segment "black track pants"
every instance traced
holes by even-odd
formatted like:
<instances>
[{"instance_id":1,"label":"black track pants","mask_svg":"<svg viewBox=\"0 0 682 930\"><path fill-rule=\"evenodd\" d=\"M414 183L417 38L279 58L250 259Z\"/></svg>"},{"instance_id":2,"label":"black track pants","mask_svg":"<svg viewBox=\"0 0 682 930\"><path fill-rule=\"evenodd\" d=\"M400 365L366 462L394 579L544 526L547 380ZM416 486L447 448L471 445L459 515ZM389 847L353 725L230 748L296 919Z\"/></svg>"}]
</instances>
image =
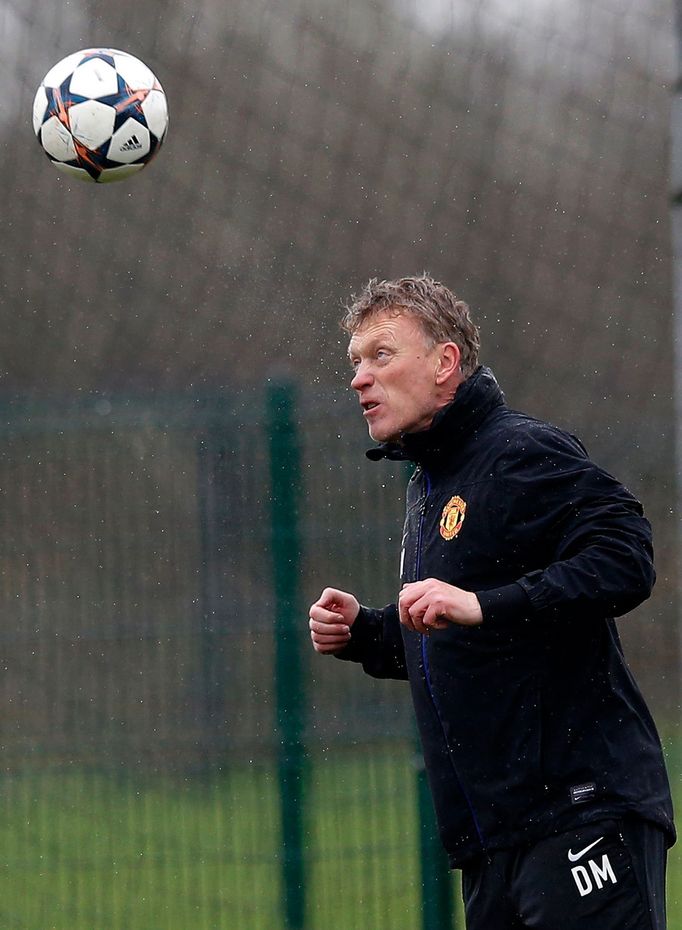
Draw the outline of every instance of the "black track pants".
<instances>
[{"instance_id":1,"label":"black track pants","mask_svg":"<svg viewBox=\"0 0 682 930\"><path fill-rule=\"evenodd\" d=\"M531 846L494 852L489 858L481 857L462 869L462 883L467 930L652 930L665 930L665 873L667 853L665 834L652 824L635 818L600 822L546 838Z\"/></svg>"}]
</instances>

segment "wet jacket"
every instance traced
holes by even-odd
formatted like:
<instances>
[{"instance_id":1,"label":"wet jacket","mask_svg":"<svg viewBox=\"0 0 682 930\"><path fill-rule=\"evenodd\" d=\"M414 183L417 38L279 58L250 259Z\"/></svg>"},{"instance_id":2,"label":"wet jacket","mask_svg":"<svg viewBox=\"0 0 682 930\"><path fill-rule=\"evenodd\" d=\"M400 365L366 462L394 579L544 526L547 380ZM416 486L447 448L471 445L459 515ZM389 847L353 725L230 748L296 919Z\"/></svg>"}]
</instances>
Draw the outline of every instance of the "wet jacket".
<instances>
[{"instance_id":1,"label":"wet jacket","mask_svg":"<svg viewBox=\"0 0 682 930\"><path fill-rule=\"evenodd\" d=\"M408 487L401 570L403 583L432 577L478 594L483 623L470 628L454 624L424 637L400 625L395 604L378 611L363 607L352 629L352 641L339 657L360 662L370 676L409 679L442 840L453 868L482 852L509 847L606 817L634 813L661 826L674 842L671 799L658 736L647 707L624 659L614 619L647 599L654 582L650 528L639 503L614 478L590 461L577 438L507 407L491 371L481 367L458 390L453 403L438 412L429 430L405 436L402 446L382 445L368 453L369 458L407 458L417 465Z\"/></svg>"}]
</instances>

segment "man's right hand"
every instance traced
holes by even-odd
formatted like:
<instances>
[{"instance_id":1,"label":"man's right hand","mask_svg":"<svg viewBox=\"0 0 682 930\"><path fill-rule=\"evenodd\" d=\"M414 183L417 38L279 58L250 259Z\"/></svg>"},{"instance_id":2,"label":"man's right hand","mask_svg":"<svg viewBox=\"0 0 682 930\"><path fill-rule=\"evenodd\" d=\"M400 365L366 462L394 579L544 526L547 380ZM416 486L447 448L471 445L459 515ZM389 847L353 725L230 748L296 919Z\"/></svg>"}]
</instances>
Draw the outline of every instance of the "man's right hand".
<instances>
[{"instance_id":1,"label":"man's right hand","mask_svg":"<svg viewBox=\"0 0 682 930\"><path fill-rule=\"evenodd\" d=\"M351 628L357 617L360 610L360 604L352 594L331 588L325 588L318 600L311 605L309 613L309 626L313 647L317 653L333 654L342 650L349 643L351 636Z\"/></svg>"}]
</instances>

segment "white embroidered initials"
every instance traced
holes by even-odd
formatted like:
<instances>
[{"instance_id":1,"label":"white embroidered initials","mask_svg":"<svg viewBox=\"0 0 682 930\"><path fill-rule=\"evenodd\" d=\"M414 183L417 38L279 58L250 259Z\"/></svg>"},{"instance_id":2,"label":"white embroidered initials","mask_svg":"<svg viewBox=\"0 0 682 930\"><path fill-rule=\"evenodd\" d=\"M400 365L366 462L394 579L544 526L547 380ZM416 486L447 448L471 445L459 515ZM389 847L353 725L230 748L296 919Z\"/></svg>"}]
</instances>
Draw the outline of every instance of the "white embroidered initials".
<instances>
[{"instance_id":1,"label":"white embroidered initials","mask_svg":"<svg viewBox=\"0 0 682 930\"><path fill-rule=\"evenodd\" d=\"M595 860L589 860L587 864L592 874L588 871L587 866L579 865L572 868L571 872L581 897L586 896L595 890L601 890L608 881L616 885L617 880L609 859L606 853L602 858L600 866Z\"/></svg>"}]
</instances>

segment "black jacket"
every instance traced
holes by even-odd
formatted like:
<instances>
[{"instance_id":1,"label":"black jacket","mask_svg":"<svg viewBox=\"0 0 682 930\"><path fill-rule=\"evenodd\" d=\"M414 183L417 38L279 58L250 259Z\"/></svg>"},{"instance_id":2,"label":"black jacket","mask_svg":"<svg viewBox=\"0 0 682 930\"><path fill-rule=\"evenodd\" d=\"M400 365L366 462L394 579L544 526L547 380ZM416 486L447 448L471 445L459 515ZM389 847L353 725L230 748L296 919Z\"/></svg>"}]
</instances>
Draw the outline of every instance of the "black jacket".
<instances>
[{"instance_id":1,"label":"black jacket","mask_svg":"<svg viewBox=\"0 0 682 930\"><path fill-rule=\"evenodd\" d=\"M624 659L613 617L624 614L649 596L654 579L650 530L639 503L615 479L591 462L578 440L559 429L509 409L491 372L481 367L458 390L454 402L439 412L429 430L405 436L403 446L383 445L367 453L372 458L406 458L418 465L408 487L402 563L402 582L433 577L478 594L484 622L475 628L455 625L423 637L400 626L395 604L379 611L363 608L352 629L352 641L339 657L361 662L373 677L409 678L441 836L453 867L484 851L513 846L594 820L632 812L661 826L674 842L670 793L656 728Z\"/></svg>"}]
</instances>

